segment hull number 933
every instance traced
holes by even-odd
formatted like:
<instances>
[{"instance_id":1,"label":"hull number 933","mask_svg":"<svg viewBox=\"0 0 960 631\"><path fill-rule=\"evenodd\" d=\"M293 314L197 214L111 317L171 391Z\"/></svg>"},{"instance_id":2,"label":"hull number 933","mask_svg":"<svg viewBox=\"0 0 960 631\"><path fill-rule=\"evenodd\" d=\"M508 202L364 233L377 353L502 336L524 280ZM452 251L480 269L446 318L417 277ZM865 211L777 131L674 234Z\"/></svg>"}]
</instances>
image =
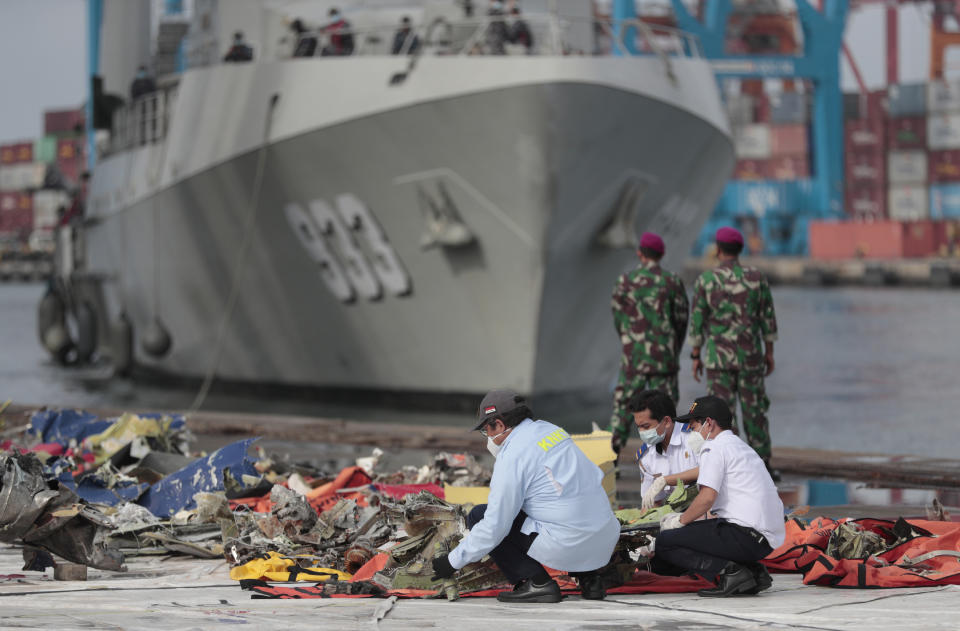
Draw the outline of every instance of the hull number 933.
<instances>
[{"instance_id":1,"label":"hull number 933","mask_svg":"<svg viewBox=\"0 0 960 631\"><path fill-rule=\"evenodd\" d=\"M336 298L345 303L354 302L358 296L373 301L381 299L385 291L397 296L404 296L412 291L411 279L374 215L356 196L348 193L337 195L334 207L322 199L311 200L305 209L300 203L292 202L285 206L285 215L299 241L313 261L317 263L322 280Z\"/></svg>"}]
</instances>

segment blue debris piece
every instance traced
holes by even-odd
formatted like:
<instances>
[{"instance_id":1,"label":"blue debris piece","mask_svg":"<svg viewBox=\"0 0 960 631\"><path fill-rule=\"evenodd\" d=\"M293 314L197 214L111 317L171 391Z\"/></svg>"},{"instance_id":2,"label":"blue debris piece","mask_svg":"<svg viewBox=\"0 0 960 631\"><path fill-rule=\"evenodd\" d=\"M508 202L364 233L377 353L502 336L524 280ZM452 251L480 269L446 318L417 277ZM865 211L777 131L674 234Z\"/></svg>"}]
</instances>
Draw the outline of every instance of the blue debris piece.
<instances>
[{"instance_id":1,"label":"blue debris piece","mask_svg":"<svg viewBox=\"0 0 960 631\"><path fill-rule=\"evenodd\" d=\"M78 497L89 502L113 506L125 502L136 501L151 485L144 483L138 483L134 480L125 480L111 488L106 487L106 482L92 473L84 474L78 481L74 477L69 463L63 459L57 459L52 464L48 463L45 469L49 478L56 478L60 484L76 493Z\"/></svg>"},{"instance_id":2,"label":"blue debris piece","mask_svg":"<svg viewBox=\"0 0 960 631\"><path fill-rule=\"evenodd\" d=\"M48 410L35 413L31 419L31 431L41 437L42 442L49 443L57 443L67 446L72 439L79 443L87 437L104 431L113 424L114 420L104 420L88 412L77 410Z\"/></svg>"},{"instance_id":3,"label":"blue debris piece","mask_svg":"<svg viewBox=\"0 0 960 631\"><path fill-rule=\"evenodd\" d=\"M35 413L31 419L31 431L40 436L43 442L57 443L67 446L72 439L79 443L88 437L103 432L116 422L118 418L102 419L95 415L81 410L49 410ZM185 418L178 414L167 414L151 413L149 414L140 414L141 417L159 420L166 416L172 419L170 426L171 430L181 429L186 423Z\"/></svg>"},{"instance_id":4,"label":"blue debris piece","mask_svg":"<svg viewBox=\"0 0 960 631\"><path fill-rule=\"evenodd\" d=\"M196 507L193 495L199 492L224 491L224 469L229 469L233 479L241 480L243 475L259 477L252 460L247 456L247 451L256 438L249 438L230 444L168 476L153 485L137 502L152 512L155 516L164 518L169 517L181 510L190 510Z\"/></svg>"}]
</instances>

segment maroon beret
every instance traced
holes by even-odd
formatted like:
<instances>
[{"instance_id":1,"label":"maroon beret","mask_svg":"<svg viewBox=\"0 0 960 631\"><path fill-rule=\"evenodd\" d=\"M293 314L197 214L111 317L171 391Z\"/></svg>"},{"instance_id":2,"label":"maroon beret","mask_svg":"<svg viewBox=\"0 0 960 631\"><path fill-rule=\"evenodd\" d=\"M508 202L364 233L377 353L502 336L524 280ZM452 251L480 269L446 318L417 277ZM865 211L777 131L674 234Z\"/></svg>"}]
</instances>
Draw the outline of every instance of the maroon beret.
<instances>
[{"instance_id":1,"label":"maroon beret","mask_svg":"<svg viewBox=\"0 0 960 631\"><path fill-rule=\"evenodd\" d=\"M744 238L740 231L731 227L722 227L717 230L715 239L717 244L722 243L744 245Z\"/></svg>"},{"instance_id":2,"label":"maroon beret","mask_svg":"<svg viewBox=\"0 0 960 631\"><path fill-rule=\"evenodd\" d=\"M642 248L647 248L654 251L661 256L664 254L665 250L664 242L660 236L651 232L645 232L640 236L639 247Z\"/></svg>"}]
</instances>

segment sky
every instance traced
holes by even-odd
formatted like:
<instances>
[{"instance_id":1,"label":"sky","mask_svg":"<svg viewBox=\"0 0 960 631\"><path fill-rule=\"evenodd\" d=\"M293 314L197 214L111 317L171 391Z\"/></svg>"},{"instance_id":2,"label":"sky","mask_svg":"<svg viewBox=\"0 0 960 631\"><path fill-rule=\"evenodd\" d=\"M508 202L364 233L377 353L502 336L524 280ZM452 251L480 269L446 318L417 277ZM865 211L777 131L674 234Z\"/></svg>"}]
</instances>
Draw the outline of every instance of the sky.
<instances>
[{"instance_id":1,"label":"sky","mask_svg":"<svg viewBox=\"0 0 960 631\"><path fill-rule=\"evenodd\" d=\"M43 110L79 106L86 99L86 0L0 0L0 144L38 138L42 132L42 114ZM883 6L871 5L853 12L848 20L846 40L870 89L881 87L885 82L885 31ZM900 72L902 82L925 81L928 71L929 44L928 40L930 3L900 7ZM841 64L843 90L856 90L856 83L847 62ZM955 74L960 74L960 54L958 56Z\"/></svg>"},{"instance_id":2,"label":"sky","mask_svg":"<svg viewBox=\"0 0 960 631\"><path fill-rule=\"evenodd\" d=\"M85 102L86 84L86 0L0 0L0 108L0 143L22 140L33 140L42 134L42 114L45 109L72 108Z\"/></svg>"}]
</instances>

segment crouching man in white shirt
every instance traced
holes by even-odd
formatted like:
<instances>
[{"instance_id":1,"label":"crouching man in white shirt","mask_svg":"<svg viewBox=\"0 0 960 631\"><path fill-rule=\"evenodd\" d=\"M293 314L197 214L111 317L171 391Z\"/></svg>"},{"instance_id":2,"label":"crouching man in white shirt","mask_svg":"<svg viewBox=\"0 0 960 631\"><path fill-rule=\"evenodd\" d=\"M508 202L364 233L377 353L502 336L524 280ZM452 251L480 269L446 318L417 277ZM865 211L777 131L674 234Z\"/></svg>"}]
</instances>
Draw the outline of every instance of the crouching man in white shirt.
<instances>
[{"instance_id":1,"label":"crouching man in white shirt","mask_svg":"<svg viewBox=\"0 0 960 631\"><path fill-rule=\"evenodd\" d=\"M510 390L493 390L485 396L479 408L477 430L487 437L487 446L496 459L491 480L488 504L475 506L467 520L470 531L450 553L433 560L434 579L451 578L458 569L489 554L500 569L515 586L514 591L498 594L501 602L559 602L562 597L558 584L550 578L544 566L568 572L577 577L582 596L589 599L603 599L605 594L599 570L609 562L620 533L620 527L602 485L603 474L576 445L565 430L546 421L535 420L523 397Z\"/></svg>"},{"instance_id":2,"label":"crouching man in white shirt","mask_svg":"<svg viewBox=\"0 0 960 631\"><path fill-rule=\"evenodd\" d=\"M693 433L688 442L700 455L698 496L684 513L670 513L661 520L661 534L656 538L655 555L657 565L666 564L716 581L716 587L699 591L700 596L722 597L741 594L756 594L773 584L769 574L759 561L784 542L785 536L783 505L764 463L754 450L731 431L732 415L726 403L717 396L697 398L689 413L675 420L689 422ZM717 518L696 521L710 510Z\"/></svg>"}]
</instances>

